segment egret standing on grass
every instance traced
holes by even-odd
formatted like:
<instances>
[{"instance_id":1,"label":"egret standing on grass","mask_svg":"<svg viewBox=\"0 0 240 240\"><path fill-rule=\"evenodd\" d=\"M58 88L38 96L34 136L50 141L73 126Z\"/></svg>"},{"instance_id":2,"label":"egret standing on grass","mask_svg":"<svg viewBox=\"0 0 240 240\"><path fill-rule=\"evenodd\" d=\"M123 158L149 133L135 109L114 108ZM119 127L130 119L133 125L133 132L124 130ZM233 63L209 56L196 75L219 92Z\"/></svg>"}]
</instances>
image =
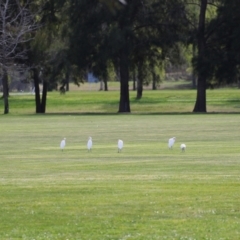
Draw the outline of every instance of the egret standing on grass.
<instances>
[{"instance_id":1,"label":"egret standing on grass","mask_svg":"<svg viewBox=\"0 0 240 240\"><path fill-rule=\"evenodd\" d=\"M174 136L172 139L171 137L168 141L168 145L169 149L173 149L172 148L175 142L176 138Z\"/></svg>"},{"instance_id":2,"label":"egret standing on grass","mask_svg":"<svg viewBox=\"0 0 240 240\"><path fill-rule=\"evenodd\" d=\"M87 147L88 151L91 151L93 143L92 142L92 137L89 137L87 144Z\"/></svg>"},{"instance_id":3,"label":"egret standing on grass","mask_svg":"<svg viewBox=\"0 0 240 240\"><path fill-rule=\"evenodd\" d=\"M119 139L118 142L118 152L122 152L121 151L123 147L123 141Z\"/></svg>"},{"instance_id":4,"label":"egret standing on grass","mask_svg":"<svg viewBox=\"0 0 240 240\"><path fill-rule=\"evenodd\" d=\"M186 146L183 142L180 146L180 147L183 153L185 151L186 147Z\"/></svg>"},{"instance_id":5,"label":"egret standing on grass","mask_svg":"<svg viewBox=\"0 0 240 240\"><path fill-rule=\"evenodd\" d=\"M60 148L63 152L64 147L65 149L66 143L66 138L65 138L61 141L60 146Z\"/></svg>"}]
</instances>

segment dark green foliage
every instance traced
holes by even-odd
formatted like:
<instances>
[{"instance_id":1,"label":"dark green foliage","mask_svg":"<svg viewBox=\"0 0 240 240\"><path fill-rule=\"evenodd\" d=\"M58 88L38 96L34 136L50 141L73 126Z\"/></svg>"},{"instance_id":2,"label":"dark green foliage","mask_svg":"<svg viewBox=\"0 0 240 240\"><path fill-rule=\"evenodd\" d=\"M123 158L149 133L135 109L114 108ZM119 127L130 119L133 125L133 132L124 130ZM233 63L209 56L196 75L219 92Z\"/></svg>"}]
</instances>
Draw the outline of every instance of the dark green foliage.
<instances>
[{"instance_id":1,"label":"dark green foliage","mask_svg":"<svg viewBox=\"0 0 240 240\"><path fill-rule=\"evenodd\" d=\"M222 3L218 9L216 18L212 20L207 29L208 32L212 33L207 40L207 49L205 62L199 61L198 65L204 68L206 75L210 81L215 81L216 84L222 84L236 82L239 75L240 55L240 47L239 43L240 39L240 14L239 16L240 8L240 2L235 0L223 0Z\"/></svg>"},{"instance_id":2,"label":"dark green foliage","mask_svg":"<svg viewBox=\"0 0 240 240\"><path fill-rule=\"evenodd\" d=\"M72 0L70 6L70 24L72 28L70 35L70 54L72 63L78 65L81 69L90 70L96 75L101 78L106 78L108 69L108 65L110 61L114 64L116 71L120 71L120 81L124 86L121 87L121 95L119 111L130 111L129 107L125 108L125 104L129 105L128 92L128 88L129 72L141 64L141 68L148 68L150 61L152 66L166 57L170 48L173 47L176 42L183 41L183 37L187 29L184 5L181 1L168 1L164 0L158 1L151 1L129 0L127 5L118 8L114 11L109 11L105 4L95 0L88 1L82 0ZM122 102L122 96L127 98Z\"/></svg>"}]
</instances>

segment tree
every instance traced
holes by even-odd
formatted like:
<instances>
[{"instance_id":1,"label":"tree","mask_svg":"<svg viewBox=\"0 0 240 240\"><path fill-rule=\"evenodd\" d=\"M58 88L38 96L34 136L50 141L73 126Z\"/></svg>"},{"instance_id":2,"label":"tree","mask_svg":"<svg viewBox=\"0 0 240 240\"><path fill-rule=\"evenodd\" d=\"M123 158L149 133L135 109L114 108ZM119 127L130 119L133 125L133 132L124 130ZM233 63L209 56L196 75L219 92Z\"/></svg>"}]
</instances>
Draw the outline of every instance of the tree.
<instances>
[{"instance_id":1,"label":"tree","mask_svg":"<svg viewBox=\"0 0 240 240\"><path fill-rule=\"evenodd\" d=\"M196 112L206 112L206 79L207 77L204 71L203 66L205 66L206 56L205 51L206 53L206 49L205 28L205 23L207 4L208 0L201 0L200 10L198 26L197 40L198 58L198 78L197 93L197 97L194 109L193 111Z\"/></svg>"},{"instance_id":2,"label":"tree","mask_svg":"<svg viewBox=\"0 0 240 240\"><path fill-rule=\"evenodd\" d=\"M101 4L96 0L86 1L79 1L71 0L70 8L72 32L70 38L70 49L73 62L82 68L88 69L90 67L93 71L101 69L105 71L107 65L107 61L112 61L116 69L119 69L120 77L120 99L118 112L130 112L129 87L129 69L137 68L140 69L144 64L147 65L147 55L149 57L153 47L165 48L164 52L176 42L181 40L181 35L186 25L184 6L182 0L174 1L165 0L157 1L128 0L125 6L120 6L113 12L105 8L105 5Z\"/></svg>"},{"instance_id":3,"label":"tree","mask_svg":"<svg viewBox=\"0 0 240 240\"><path fill-rule=\"evenodd\" d=\"M213 63L212 65L213 58L212 60L211 52L213 48L213 44L210 44L210 40L216 30L220 26L216 25L212 27L209 19L208 22L206 17L208 6L218 8L219 1L200 0L200 9L198 23L197 33L196 37L197 47L197 56L193 59L193 63L195 70L197 74L198 81L197 86L197 96L193 112L207 112L206 99L206 95L207 83L211 80L212 74L213 68L212 70Z\"/></svg>"},{"instance_id":4,"label":"tree","mask_svg":"<svg viewBox=\"0 0 240 240\"><path fill-rule=\"evenodd\" d=\"M28 2L24 4L18 0L2 0L0 4L0 67L2 71L3 75L2 80L3 88L4 110L4 114L9 113L8 90L8 75L9 67L14 64L21 64L27 57L27 52L26 43L32 40L32 35L30 34L38 28L37 24L35 23L34 16L30 11Z\"/></svg>"},{"instance_id":5,"label":"tree","mask_svg":"<svg viewBox=\"0 0 240 240\"><path fill-rule=\"evenodd\" d=\"M209 40L209 45L212 46L208 55L211 57L211 70L212 78L216 80L216 84L222 84L231 83L239 81L240 73L240 49L239 45L240 33L240 28L239 24L237 24L240 20L239 12L240 10L240 5L239 1L233 0L223 0L217 11L217 18L213 19L209 26L210 29L215 29L214 33Z\"/></svg>"},{"instance_id":6,"label":"tree","mask_svg":"<svg viewBox=\"0 0 240 240\"><path fill-rule=\"evenodd\" d=\"M46 109L47 96L47 92L58 88L58 84L61 83L61 89L68 89L70 75L72 77L75 83L78 83L79 78L75 76L80 73L76 71L76 67L70 64L70 57L68 54L68 31L69 27L68 17L65 9L68 9L68 1L62 0L44 0L44 1L36 3L37 7L41 10L38 15L38 20L42 27L35 35L35 40L30 44L29 59L28 63L29 67L32 71L35 89L35 97L36 113L45 113ZM40 93L39 85L41 82L43 86L42 95Z\"/></svg>"}]
</instances>

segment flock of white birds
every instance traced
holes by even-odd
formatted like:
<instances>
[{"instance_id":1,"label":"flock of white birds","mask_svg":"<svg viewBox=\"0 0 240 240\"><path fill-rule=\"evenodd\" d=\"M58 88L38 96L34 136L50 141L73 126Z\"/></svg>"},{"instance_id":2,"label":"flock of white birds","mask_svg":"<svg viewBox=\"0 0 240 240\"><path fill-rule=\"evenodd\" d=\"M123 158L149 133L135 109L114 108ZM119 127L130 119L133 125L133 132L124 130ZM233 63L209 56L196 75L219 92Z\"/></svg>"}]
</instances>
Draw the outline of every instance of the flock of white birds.
<instances>
[{"instance_id":1,"label":"flock of white birds","mask_svg":"<svg viewBox=\"0 0 240 240\"><path fill-rule=\"evenodd\" d=\"M93 144L92 137L89 137L89 138L87 142L87 150L90 152L92 149ZM176 140L176 137L173 137L168 140L168 145L169 149L172 149L174 144ZM123 147L123 141L119 139L117 145L119 154L122 151ZM63 152L64 147L65 149L66 143L66 138L64 138L60 143L60 148ZM186 148L186 144L182 143L180 146L180 150L181 148L182 152L184 152Z\"/></svg>"}]
</instances>

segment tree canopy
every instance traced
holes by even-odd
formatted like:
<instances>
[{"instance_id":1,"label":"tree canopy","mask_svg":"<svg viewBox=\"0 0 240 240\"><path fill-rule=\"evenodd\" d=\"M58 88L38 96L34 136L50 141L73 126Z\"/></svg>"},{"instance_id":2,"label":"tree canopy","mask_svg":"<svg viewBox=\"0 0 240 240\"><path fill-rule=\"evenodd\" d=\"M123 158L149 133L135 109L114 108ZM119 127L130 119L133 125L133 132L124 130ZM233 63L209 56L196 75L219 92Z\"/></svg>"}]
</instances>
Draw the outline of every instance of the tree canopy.
<instances>
[{"instance_id":1,"label":"tree canopy","mask_svg":"<svg viewBox=\"0 0 240 240\"><path fill-rule=\"evenodd\" d=\"M120 95L118 112L130 112L129 87L129 81L132 75L137 79L137 99L142 97L143 84L149 81L149 76L156 81L158 69L162 69L165 63L179 64L182 60L184 49L192 47L192 67L197 77L197 96L193 112L206 112L206 90L209 85L213 86L237 81L239 77L239 64L240 60L239 49L240 28L239 21L240 2L236 0L194 0L190 2L183 0L69 0L48 0L34 1L2 0L0 6L0 67L4 92L5 106L5 113L8 113L8 66L19 64L27 65L32 74L35 85L36 112L45 112L47 91L58 89L58 85L67 89L70 79L78 84L85 79L86 73L91 72L101 80L107 81L110 70L114 70L120 81ZM40 98L39 85L40 81L44 85L42 100Z\"/></svg>"}]
</instances>

